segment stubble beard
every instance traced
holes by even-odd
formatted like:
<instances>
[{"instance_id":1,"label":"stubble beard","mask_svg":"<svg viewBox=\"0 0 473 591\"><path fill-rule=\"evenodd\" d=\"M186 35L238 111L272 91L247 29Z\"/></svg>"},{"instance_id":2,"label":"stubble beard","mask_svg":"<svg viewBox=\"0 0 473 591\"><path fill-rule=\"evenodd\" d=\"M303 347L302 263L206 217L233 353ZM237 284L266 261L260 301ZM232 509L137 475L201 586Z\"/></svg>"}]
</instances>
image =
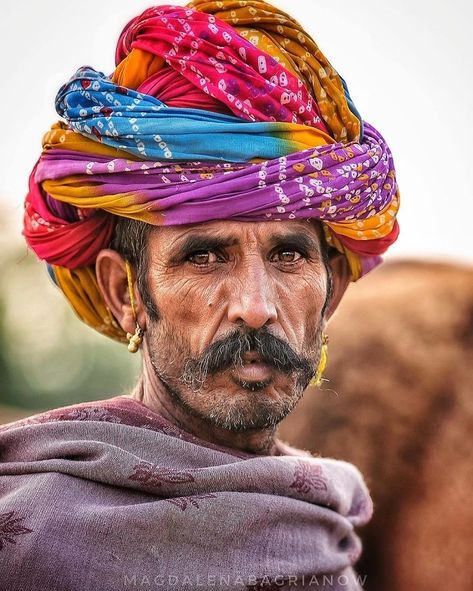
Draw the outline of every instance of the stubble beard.
<instances>
[{"instance_id":1,"label":"stubble beard","mask_svg":"<svg viewBox=\"0 0 473 591\"><path fill-rule=\"evenodd\" d=\"M146 344L151 364L156 377L163 385L172 401L185 413L219 428L235 432L274 428L292 411L301 398L317 365L321 341L321 330L315 330L312 335L311 358L317 355L315 362L310 363L303 359L307 365L302 371L285 374L278 371L273 372L274 378L264 382L247 382L234 378L229 368L210 374L205 368L209 369L208 359L203 361L203 368L192 356L188 345L166 322L163 318L156 322L151 322L145 335ZM241 355L246 349L243 345L238 356L232 358L235 364L243 363Z\"/></svg>"}]
</instances>

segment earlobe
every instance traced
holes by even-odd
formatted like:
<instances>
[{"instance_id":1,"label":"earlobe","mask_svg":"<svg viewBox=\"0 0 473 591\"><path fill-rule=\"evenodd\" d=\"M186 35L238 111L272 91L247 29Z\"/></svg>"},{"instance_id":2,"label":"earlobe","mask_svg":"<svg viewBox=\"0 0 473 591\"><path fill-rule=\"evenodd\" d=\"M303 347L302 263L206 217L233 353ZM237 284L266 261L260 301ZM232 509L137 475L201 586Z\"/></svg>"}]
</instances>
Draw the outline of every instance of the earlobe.
<instances>
[{"instance_id":1,"label":"earlobe","mask_svg":"<svg viewBox=\"0 0 473 591\"><path fill-rule=\"evenodd\" d=\"M329 255L329 263L332 273L333 288L330 302L325 315L327 321L333 314L337 308L351 281L351 275L347 258L341 253L334 250Z\"/></svg>"},{"instance_id":2,"label":"earlobe","mask_svg":"<svg viewBox=\"0 0 473 591\"><path fill-rule=\"evenodd\" d=\"M125 260L121 257L119 253L111 249L103 249L98 255L96 261L96 273L98 284L107 305L123 330L129 333L134 333L136 326L136 319L134 316L130 300ZM137 314L141 320L140 324L144 329L144 318L142 318L142 306L136 289L134 289L135 299L135 306Z\"/></svg>"}]
</instances>

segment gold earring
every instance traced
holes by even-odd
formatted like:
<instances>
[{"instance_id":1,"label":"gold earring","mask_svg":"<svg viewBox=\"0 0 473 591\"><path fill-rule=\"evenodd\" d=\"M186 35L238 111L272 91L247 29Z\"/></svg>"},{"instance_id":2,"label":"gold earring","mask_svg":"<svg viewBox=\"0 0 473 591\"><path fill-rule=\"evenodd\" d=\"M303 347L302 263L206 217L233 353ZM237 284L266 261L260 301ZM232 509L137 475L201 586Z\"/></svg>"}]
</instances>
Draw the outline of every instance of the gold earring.
<instances>
[{"instance_id":1,"label":"gold earring","mask_svg":"<svg viewBox=\"0 0 473 591\"><path fill-rule=\"evenodd\" d=\"M135 333L127 333L126 336L129 342L128 347L128 351L131 353L136 353L138 350L142 342L144 333L138 322L137 317L134 299L133 288L133 280L131 268L129 261L125 259L125 264L127 276L128 288L130 301L133 317L135 321Z\"/></svg>"},{"instance_id":2,"label":"gold earring","mask_svg":"<svg viewBox=\"0 0 473 591\"><path fill-rule=\"evenodd\" d=\"M129 342L128 347L128 351L131 353L136 353L141 345L143 338L143 331L137 322L136 325L135 333L127 333L126 336Z\"/></svg>"},{"instance_id":3,"label":"gold earring","mask_svg":"<svg viewBox=\"0 0 473 591\"><path fill-rule=\"evenodd\" d=\"M322 336L322 344L319 362L316 373L310 382L310 385L313 386L320 387L323 381L323 373L325 370L327 364L328 354L328 345L329 339L325 332Z\"/></svg>"}]
</instances>

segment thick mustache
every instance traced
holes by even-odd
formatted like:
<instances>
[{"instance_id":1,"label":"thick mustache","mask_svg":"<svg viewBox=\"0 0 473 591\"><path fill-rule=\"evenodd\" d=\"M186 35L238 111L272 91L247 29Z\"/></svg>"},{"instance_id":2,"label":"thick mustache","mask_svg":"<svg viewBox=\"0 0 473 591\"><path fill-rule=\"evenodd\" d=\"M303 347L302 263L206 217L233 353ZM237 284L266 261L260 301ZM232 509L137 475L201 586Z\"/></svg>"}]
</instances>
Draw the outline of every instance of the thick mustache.
<instances>
[{"instance_id":1,"label":"thick mustache","mask_svg":"<svg viewBox=\"0 0 473 591\"><path fill-rule=\"evenodd\" d=\"M183 379L186 383L191 382L203 382L207 376L215 374L236 365L244 365L243 357L245 353L254 352L259 356L261 361L275 368L280 372L287 374L300 373L304 376L311 376L314 370L313 363L304 357L297 354L287 342L271 334L267 328L251 329L244 332L237 330L210 345L199 358L189 359L186 363Z\"/></svg>"}]
</instances>

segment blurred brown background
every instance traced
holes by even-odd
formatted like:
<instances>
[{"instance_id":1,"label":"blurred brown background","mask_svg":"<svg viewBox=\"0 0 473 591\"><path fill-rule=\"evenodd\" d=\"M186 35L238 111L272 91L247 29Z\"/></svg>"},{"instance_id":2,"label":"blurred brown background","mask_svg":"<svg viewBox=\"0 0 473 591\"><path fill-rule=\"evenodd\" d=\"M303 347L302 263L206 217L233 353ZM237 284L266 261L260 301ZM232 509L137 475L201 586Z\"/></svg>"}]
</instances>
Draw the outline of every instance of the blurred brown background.
<instances>
[{"instance_id":1,"label":"blurred brown background","mask_svg":"<svg viewBox=\"0 0 473 591\"><path fill-rule=\"evenodd\" d=\"M386 264L352 287L328 330L330 338L327 380L321 390L308 390L295 411L282 423L281 436L295 445L325 456L348 460L360 468L370 488L375 508L374 517L362 533L364 552L356 570L367 575L366 591L431 591L435 589L465 591L473 589L471 529L473 518L471 491L473 487L472 439L473 429L473 267L423 261L402 261Z\"/></svg>"}]
</instances>

